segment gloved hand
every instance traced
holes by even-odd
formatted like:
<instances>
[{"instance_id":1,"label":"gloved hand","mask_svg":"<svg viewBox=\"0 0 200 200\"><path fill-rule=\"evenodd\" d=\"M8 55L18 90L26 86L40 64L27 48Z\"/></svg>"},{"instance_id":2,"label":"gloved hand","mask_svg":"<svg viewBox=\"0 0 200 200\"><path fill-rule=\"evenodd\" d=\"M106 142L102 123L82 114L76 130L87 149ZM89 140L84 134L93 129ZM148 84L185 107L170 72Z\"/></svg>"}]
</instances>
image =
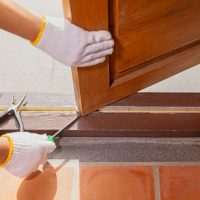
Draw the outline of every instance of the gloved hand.
<instances>
[{"instance_id":1,"label":"gloved hand","mask_svg":"<svg viewBox=\"0 0 200 200\"><path fill-rule=\"evenodd\" d=\"M39 165L43 164L46 162L47 158L47 154L52 152L54 151L56 147L54 143L50 141L49 142L46 134L42 135L34 134L35 133L21 132L15 132L17 133L12 133L4 135L4 137L7 137L10 143L10 159L4 167L7 171L14 175L22 178L27 176L28 175L32 172L38 169Z\"/></svg>"},{"instance_id":2,"label":"gloved hand","mask_svg":"<svg viewBox=\"0 0 200 200\"><path fill-rule=\"evenodd\" d=\"M65 19L49 17L45 17L43 21L43 26L42 24L41 30L36 39L33 43L34 45L48 54L58 61L65 65L69 66L82 67L86 66L95 65L104 62L106 58L106 56L112 54L114 42L111 35L108 31L92 31L90 32L78 27L70 22L69 20Z\"/></svg>"}]
</instances>

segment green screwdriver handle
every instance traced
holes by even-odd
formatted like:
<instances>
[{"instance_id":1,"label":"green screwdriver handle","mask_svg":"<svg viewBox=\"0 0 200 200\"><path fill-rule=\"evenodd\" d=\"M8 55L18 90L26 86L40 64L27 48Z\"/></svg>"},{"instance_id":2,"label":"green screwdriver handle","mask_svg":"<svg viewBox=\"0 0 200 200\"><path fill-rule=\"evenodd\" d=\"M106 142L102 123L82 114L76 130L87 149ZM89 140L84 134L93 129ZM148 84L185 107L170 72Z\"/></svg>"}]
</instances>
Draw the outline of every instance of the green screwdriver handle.
<instances>
[{"instance_id":1,"label":"green screwdriver handle","mask_svg":"<svg viewBox=\"0 0 200 200\"><path fill-rule=\"evenodd\" d=\"M50 135L48 135L48 141L54 142L55 144L55 140L54 136Z\"/></svg>"}]
</instances>

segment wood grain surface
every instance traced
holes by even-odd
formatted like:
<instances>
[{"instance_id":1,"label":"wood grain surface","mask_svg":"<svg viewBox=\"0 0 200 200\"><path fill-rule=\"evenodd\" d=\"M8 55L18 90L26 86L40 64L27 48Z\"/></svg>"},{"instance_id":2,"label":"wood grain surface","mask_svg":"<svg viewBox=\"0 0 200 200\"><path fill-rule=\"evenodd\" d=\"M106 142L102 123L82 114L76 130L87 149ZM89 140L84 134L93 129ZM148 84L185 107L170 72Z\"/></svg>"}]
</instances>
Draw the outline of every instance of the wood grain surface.
<instances>
[{"instance_id":1,"label":"wood grain surface","mask_svg":"<svg viewBox=\"0 0 200 200\"><path fill-rule=\"evenodd\" d=\"M113 6L115 3L115 9L113 13L114 23L113 32L116 42L116 49L114 58L116 61L114 68L115 73L111 75L114 80L119 76L123 76L123 72L129 69L137 69L139 65L159 57L175 50L178 52L180 48L197 41L200 40L200 6L198 0L193 0L189 1L185 0L182 1L178 0L158 1L160 0L147 1L135 0L137 1L125 0L120 0L116 1L111 1Z\"/></svg>"},{"instance_id":2,"label":"wood grain surface","mask_svg":"<svg viewBox=\"0 0 200 200\"><path fill-rule=\"evenodd\" d=\"M151 1L131 0L109 0L96 1L92 0L63 0L64 6L65 16L69 18L69 7L70 9L70 19L77 25L82 27L87 30L110 30L115 40L115 50L112 56L103 63L96 66L79 69L72 69L77 102L80 110L83 115L87 114L113 102L117 101L138 91L195 65L200 62L200 0L183 1L175 0L161 1L155 0Z\"/></svg>"}]
</instances>

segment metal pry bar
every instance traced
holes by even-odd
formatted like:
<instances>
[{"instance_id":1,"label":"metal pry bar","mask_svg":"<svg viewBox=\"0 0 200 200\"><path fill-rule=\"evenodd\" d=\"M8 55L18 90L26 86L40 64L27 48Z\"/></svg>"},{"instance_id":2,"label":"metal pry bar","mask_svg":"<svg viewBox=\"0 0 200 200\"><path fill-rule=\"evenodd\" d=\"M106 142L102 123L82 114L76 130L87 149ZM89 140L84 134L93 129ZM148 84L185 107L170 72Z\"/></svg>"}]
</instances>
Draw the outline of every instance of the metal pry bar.
<instances>
[{"instance_id":1,"label":"metal pry bar","mask_svg":"<svg viewBox=\"0 0 200 200\"><path fill-rule=\"evenodd\" d=\"M54 142L55 142L55 137L62 133L64 130L70 127L76 122L78 121L78 120L81 116L81 115L78 111L77 114L75 118L71 121L69 122L71 123L69 123L63 127L54 134L52 135L48 135L48 140Z\"/></svg>"},{"instance_id":2,"label":"metal pry bar","mask_svg":"<svg viewBox=\"0 0 200 200\"><path fill-rule=\"evenodd\" d=\"M65 125L64 127L59 130L52 136L53 138L60 134L64 129L68 128L74 124L76 121L77 123L77 121L81 116L81 115L78 111L76 118L72 120L69 124Z\"/></svg>"}]
</instances>

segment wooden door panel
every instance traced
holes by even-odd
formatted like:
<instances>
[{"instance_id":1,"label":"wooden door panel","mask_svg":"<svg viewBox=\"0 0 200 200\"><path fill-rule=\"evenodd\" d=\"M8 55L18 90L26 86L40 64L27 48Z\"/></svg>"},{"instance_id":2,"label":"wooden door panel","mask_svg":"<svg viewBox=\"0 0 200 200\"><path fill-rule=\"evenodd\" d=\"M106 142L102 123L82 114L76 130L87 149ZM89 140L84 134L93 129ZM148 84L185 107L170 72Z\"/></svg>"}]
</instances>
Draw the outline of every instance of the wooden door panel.
<instances>
[{"instance_id":1,"label":"wooden door panel","mask_svg":"<svg viewBox=\"0 0 200 200\"><path fill-rule=\"evenodd\" d=\"M119 13L117 18L119 26L119 32L120 34L125 31L131 28L137 28L139 24L140 25L149 21L154 21L152 20L158 19L162 17L166 17L170 15L171 14L173 15L177 13L177 12L181 12L187 8L195 6L193 4L193 3L198 4L198 0L193 0L189 1L185 0L111 0L109 1L111 5L109 9L111 9L115 4L117 9L119 12L117 13ZM124 19L122 20L119 19Z\"/></svg>"},{"instance_id":2,"label":"wooden door panel","mask_svg":"<svg viewBox=\"0 0 200 200\"><path fill-rule=\"evenodd\" d=\"M129 69L136 69L142 64L170 52L180 48L193 42L200 39L200 11L199 0L183 0L180 4L180 0L170 0L160 1L156 0L152 1L143 1L139 0L135 1L127 0L120 0L116 1L111 1L114 8L111 18L115 19L113 25L113 33L115 37L116 45L116 50L114 56L111 58L115 60L115 64L112 67L112 78L114 79L120 76L123 76L123 72ZM114 7L113 4L117 4Z\"/></svg>"},{"instance_id":3,"label":"wooden door panel","mask_svg":"<svg viewBox=\"0 0 200 200\"><path fill-rule=\"evenodd\" d=\"M115 41L115 51L105 62L94 67L81 68L76 68L72 70L77 101L82 114L86 114L92 112L100 107L118 100L134 93L141 89L151 85L188 68L200 62L200 0L192 0L188 1L184 0L100 0L64 0L64 6L65 16L70 17L73 23L88 30L100 30L102 29L111 31Z\"/></svg>"}]
</instances>

